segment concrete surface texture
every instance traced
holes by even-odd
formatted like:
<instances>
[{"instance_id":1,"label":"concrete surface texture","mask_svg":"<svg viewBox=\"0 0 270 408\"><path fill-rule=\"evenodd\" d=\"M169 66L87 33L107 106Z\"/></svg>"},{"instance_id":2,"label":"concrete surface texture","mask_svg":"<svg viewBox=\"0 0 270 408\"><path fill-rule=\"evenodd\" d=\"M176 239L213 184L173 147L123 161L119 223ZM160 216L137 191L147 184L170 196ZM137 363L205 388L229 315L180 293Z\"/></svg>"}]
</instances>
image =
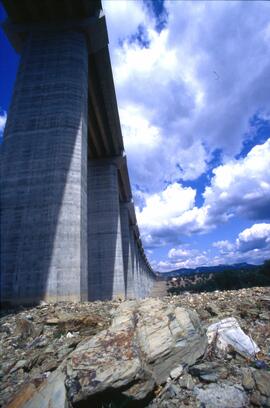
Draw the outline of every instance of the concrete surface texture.
<instances>
[{"instance_id":1,"label":"concrete surface texture","mask_svg":"<svg viewBox=\"0 0 270 408\"><path fill-rule=\"evenodd\" d=\"M86 209L87 123L87 65L88 55L83 34L75 32L49 33L45 32L28 37L22 56L6 127L2 149L1 218L1 254L2 300L25 302L43 299L52 300L60 298L64 300L81 300L81 278L86 277L87 257L83 241L86 241L86 226L83 222L82 212Z\"/></svg>"},{"instance_id":2,"label":"concrete surface texture","mask_svg":"<svg viewBox=\"0 0 270 408\"><path fill-rule=\"evenodd\" d=\"M89 267L88 271L89 283L89 300L106 299L117 297L125 298L125 285L121 233L121 228L117 169L116 164L108 162L101 165L90 165L88 168L88 261Z\"/></svg>"},{"instance_id":3,"label":"concrete surface texture","mask_svg":"<svg viewBox=\"0 0 270 408\"><path fill-rule=\"evenodd\" d=\"M45 21L41 25L23 26L23 35L19 38L23 43L22 55L1 149L1 301L20 304L37 302L43 299L49 301L70 300L74 301L103 299L145 297L150 293L155 276L144 254L139 235L134 207L130 201L131 193L126 161L123 157L123 144L107 46L94 52L89 47L89 32L64 23L64 29L57 29ZM93 17L90 23L93 38L106 38L105 25L94 28ZM19 12L10 18L21 17ZM121 167L115 156L120 157ZM15 33L19 32L15 23ZM96 0L95 8L100 4ZM94 93L89 89L95 87Z\"/></svg>"}]
</instances>

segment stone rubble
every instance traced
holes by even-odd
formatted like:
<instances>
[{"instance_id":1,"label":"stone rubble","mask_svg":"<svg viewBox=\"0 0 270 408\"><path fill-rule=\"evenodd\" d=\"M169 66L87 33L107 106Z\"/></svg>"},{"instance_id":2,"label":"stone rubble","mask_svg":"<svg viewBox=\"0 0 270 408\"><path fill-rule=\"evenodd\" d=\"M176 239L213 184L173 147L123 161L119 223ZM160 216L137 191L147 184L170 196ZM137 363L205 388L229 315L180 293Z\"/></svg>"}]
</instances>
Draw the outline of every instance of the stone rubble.
<instances>
[{"instance_id":1,"label":"stone rubble","mask_svg":"<svg viewBox=\"0 0 270 408\"><path fill-rule=\"evenodd\" d=\"M22 385L30 383L39 384L50 375L75 348L81 341L94 335L110 325L114 311L118 308L120 301L111 302L63 303L48 304L44 303L36 307L28 308L21 308L17 310L6 310L1 312L0 339L0 357L1 361L0 374L0 406L5 407L7 403Z\"/></svg>"},{"instance_id":2,"label":"stone rubble","mask_svg":"<svg viewBox=\"0 0 270 408\"><path fill-rule=\"evenodd\" d=\"M270 400L269 396L270 388L270 288L251 288L232 291L219 291L196 294L184 293L179 296L167 297L168 301L184 307L192 307L197 311L203 326L206 330L211 325L219 322L223 319L233 317L237 320L242 330L255 341L261 350L254 358L247 358L232 348L228 350L226 355L221 355L215 344L209 345L207 352L202 361L184 370L183 374L177 379L169 378L164 388L148 406L152 408L165 408L184 407L213 408L270 407ZM187 388L187 375L191 375L194 387ZM170 390L173 385L173 394Z\"/></svg>"},{"instance_id":3,"label":"stone rubble","mask_svg":"<svg viewBox=\"0 0 270 408\"><path fill-rule=\"evenodd\" d=\"M270 407L270 288L251 288L242 290L194 294L184 293L179 296L166 297L159 301L152 299L136 302L124 302L118 301L75 304L69 303L45 304L33 308L2 312L0 335L1 369L0 406L10 408L29 408L44 407L63 408L80 407L84 398L93 397L90 407L128 407L127 400L135 401L135 407L206 407ZM205 332L210 325L233 316L243 331L256 342L261 351L254 358L247 358L231 348L222 357L212 343L205 351ZM180 325L184 325L189 334L198 337L194 344L190 343L189 351L186 356L177 350L176 345L182 346ZM125 399L114 405L115 390L119 390ZM201 345L200 352L191 360L191 350L195 350ZM112 386L114 391L110 394L103 392ZM95 352L98 342L100 347L98 356ZM32 400L32 405L25 405L27 400ZM196 311L200 319L202 330L196 315ZM100 402L106 393L106 399ZM65 388L69 400L66 399ZM148 400L142 400L148 395Z\"/></svg>"}]
</instances>

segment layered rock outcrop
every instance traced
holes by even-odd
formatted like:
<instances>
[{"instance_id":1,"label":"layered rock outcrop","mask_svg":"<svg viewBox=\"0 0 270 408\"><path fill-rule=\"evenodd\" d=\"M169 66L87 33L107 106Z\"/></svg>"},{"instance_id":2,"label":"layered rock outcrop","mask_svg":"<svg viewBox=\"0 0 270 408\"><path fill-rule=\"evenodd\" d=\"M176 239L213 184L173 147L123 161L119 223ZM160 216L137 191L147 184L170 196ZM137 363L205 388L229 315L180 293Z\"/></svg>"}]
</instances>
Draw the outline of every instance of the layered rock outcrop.
<instances>
[{"instance_id":1,"label":"layered rock outcrop","mask_svg":"<svg viewBox=\"0 0 270 408\"><path fill-rule=\"evenodd\" d=\"M110 328L100 333L94 337L80 344L67 360L67 377L66 384L69 400L73 403L93 397L102 392L115 390L133 400L141 400L151 393L156 385L164 383L172 370L181 364L186 365L194 364L204 353L207 346L207 338L201 328L197 313L191 310L167 304L157 299L148 299L140 302L132 301L123 303L119 308Z\"/></svg>"}]
</instances>

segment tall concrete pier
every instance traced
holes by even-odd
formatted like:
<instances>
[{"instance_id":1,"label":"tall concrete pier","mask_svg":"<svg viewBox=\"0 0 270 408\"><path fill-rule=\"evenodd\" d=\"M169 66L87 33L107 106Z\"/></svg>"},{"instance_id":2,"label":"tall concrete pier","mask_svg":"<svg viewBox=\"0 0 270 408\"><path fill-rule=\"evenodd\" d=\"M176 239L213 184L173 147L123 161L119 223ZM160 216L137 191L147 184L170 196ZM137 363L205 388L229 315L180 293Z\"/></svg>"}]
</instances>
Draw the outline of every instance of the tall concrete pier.
<instances>
[{"instance_id":1,"label":"tall concrete pier","mask_svg":"<svg viewBox=\"0 0 270 408\"><path fill-rule=\"evenodd\" d=\"M88 248L89 270L89 295L91 299L104 299L114 297L125 297L124 260L124 254L122 249L121 228L119 195L118 174L117 163L113 160L109 159L97 164L90 161L88 176Z\"/></svg>"},{"instance_id":2,"label":"tall concrete pier","mask_svg":"<svg viewBox=\"0 0 270 408\"><path fill-rule=\"evenodd\" d=\"M22 304L37 302L43 299L49 301L70 300L74 301L102 299L143 297L149 295L155 276L144 253L136 220L119 119L109 54L106 24L100 0L57 0L2 0L9 17L3 27L14 48L22 55L1 149L1 302Z\"/></svg>"}]
</instances>

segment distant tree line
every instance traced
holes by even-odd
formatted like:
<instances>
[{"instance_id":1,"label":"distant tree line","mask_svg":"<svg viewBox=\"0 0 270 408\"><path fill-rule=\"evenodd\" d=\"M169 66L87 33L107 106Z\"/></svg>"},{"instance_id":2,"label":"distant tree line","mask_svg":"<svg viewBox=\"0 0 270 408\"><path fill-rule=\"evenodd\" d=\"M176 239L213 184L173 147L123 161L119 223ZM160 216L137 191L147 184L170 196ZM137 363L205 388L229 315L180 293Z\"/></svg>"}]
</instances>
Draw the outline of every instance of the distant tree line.
<instances>
[{"instance_id":1,"label":"distant tree line","mask_svg":"<svg viewBox=\"0 0 270 408\"><path fill-rule=\"evenodd\" d=\"M170 294L178 294L185 291L194 292L212 291L219 290L229 290L246 288L258 286L270 286L270 260L266 260L263 265L251 269L249 268L233 269L232 267L228 267L228 269L218 272L189 276L184 276L167 279L167 289Z\"/></svg>"}]
</instances>

